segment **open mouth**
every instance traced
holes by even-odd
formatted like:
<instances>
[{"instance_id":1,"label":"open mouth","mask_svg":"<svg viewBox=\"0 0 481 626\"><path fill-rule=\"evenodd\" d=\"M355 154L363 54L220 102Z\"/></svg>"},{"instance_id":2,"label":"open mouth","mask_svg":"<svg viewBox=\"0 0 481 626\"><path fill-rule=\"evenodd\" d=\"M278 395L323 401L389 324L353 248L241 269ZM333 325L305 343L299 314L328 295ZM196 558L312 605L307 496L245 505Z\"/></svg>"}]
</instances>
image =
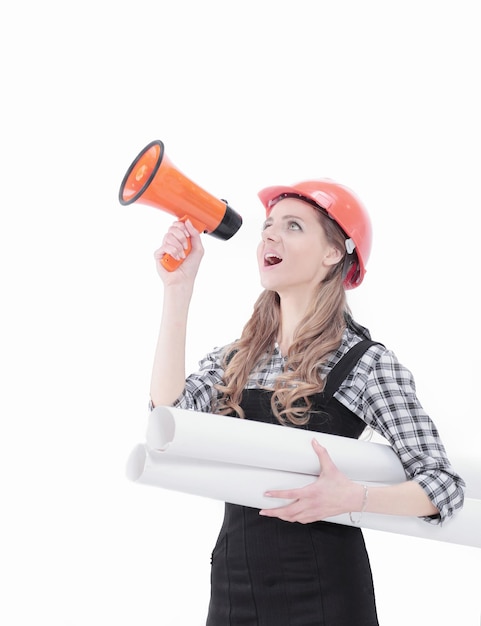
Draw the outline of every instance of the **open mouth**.
<instances>
[{"instance_id":1,"label":"open mouth","mask_svg":"<svg viewBox=\"0 0 481 626\"><path fill-rule=\"evenodd\" d=\"M264 265L267 266L272 266L281 263L282 259L278 255L271 253L267 253L264 257Z\"/></svg>"}]
</instances>

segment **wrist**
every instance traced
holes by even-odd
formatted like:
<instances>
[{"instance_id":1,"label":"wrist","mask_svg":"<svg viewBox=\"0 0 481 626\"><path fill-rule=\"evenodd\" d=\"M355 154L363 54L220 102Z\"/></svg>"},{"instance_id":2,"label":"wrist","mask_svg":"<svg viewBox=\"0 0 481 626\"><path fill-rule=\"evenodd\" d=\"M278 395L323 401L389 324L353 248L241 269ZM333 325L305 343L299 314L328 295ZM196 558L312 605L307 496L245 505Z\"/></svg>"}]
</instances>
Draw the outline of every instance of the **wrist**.
<instances>
[{"instance_id":1,"label":"wrist","mask_svg":"<svg viewBox=\"0 0 481 626\"><path fill-rule=\"evenodd\" d=\"M193 285L188 285L184 283L182 284L176 284L164 285L163 298L164 308L171 310L188 310L193 294Z\"/></svg>"},{"instance_id":2,"label":"wrist","mask_svg":"<svg viewBox=\"0 0 481 626\"><path fill-rule=\"evenodd\" d=\"M352 524L357 526L361 524L362 517L367 508L369 494L368 487L363 484L359 485L357 500L358 504L354 510L349 512L349 517Z\"/></svg>"}]
</instances>

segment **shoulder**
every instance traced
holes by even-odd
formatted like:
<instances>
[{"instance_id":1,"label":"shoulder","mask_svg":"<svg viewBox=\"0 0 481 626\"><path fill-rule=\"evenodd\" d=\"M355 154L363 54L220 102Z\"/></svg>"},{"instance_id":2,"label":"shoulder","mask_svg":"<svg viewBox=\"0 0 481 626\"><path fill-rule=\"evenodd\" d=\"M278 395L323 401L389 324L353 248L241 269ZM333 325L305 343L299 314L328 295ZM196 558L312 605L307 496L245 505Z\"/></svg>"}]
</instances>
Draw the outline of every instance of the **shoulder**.
<instances>
[{"instance_id":1,"label":"shoulder","mask_svg":"<svg viewBox=\"0 0 481 626\"><path fill-rule=\"evenodd\" d=\"M343 379L334 395L343 404L369 424L374 424L375 420L372 415L380 416L397 415L408 407L411 413L421 409L416 394L415 381L410 371L400 363L395 353L384 345L380 343L375 343L368 348L351 367L348 372L344 372ZM352 333L348 331L344 336L342 344L345 354L365 338Z\"/></svg>"},{"instance_id":2,"label":"shoulder","mask_svg":"<svg viewBox=\"0 0 481 626\"><path fill-rule=\"evenodd\" d=\"M365 350L359 351L359 357L354 360L350 374L344 383L349 386L355 383L362 388L370 380L382 381L386 385L389 380L396 380L398 384L402 381L410 386L414 384L411 372L400 363L394 351L385 346L382 342L371 339L369 331L358 325L349 324L345 330L339 347L330 364L331 368L351 351L350 350L363 343L369 342Z\"/></svg>"},{"instance_id":3,"label":"shoulder","mask_svg":"<svg viewBox=\"0 0 481 626\"><path fill-rule=\"evenodd\" d=\"M226 358L226 356L228 361L233 354L232 348L233 344L229 344L227 345L213 348L212 351L208 352L199 362L199 370L214 369L223 369Z\"/></svg>"},{"instance_id":4,"label":"shoulder","mask_svg":"<svg viewBox=\"0 0 481 626\"><path fill-rule=\"evenodd\" d=\"M336 351L332 356L330 365L333 366L351 351L360 355L358 360L362 360L366 363L370 361L375 362L379 360L384 354L391 354L391 351L387 349L383 343L372 338L369 330L350 319L343 333L340 345Z\"/></svg>"}]
</instances>

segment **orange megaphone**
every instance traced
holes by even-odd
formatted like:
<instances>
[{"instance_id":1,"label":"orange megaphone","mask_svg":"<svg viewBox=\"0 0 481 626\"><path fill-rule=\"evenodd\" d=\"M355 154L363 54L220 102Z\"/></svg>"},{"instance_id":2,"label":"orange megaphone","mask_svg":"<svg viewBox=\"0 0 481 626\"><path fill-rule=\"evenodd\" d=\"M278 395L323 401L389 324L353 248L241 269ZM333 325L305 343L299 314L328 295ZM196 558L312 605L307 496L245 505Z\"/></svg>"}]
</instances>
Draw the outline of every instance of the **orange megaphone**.
<instances>
[{"instance_id":1,"label":"orange megaphone","mask_svg":"<svg viewBox=\"0 0 481 626\"><path fill-rule=\"evenodd\" d=\"M198 186L176 169L164 153L164 143L159 140L154 140L141 151L129 167L120 186L119 200L122 205L128 205L137 202L167 211L183 221L190 219L193 225L200 233L204 232L224 240L231 238L241 226L242 218L223 200L219 200ZM174 259L169 254L164 254L161 260L162 265L169 271L175 270L183 261ZM191 249L189 240L189 248L185 251L187 256Z\"/></svg>"}]
</instances>

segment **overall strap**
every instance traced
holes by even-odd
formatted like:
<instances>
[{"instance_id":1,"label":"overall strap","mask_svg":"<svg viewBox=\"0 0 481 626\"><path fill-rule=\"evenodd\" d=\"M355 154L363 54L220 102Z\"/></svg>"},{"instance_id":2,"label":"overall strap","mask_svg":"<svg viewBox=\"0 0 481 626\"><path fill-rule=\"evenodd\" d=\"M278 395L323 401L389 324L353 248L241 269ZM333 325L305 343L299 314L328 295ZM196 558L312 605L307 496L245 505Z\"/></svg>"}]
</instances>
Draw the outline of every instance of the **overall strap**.
<instances>
[{"instance_id":1,"label":"overall strap","mask_svg":"<svg viewBox=\"0 0 481 626\"><path fill-rule=\"evenodd\" d=\"M384 345L379 342L368 340L362 340L354 345L338 362L331 370L327 378L325 387L323 392L326 399L328 399L333 396L341 384L346 378L360 358L369 347L373 345Z\"/></svg>"}]
</instances>

